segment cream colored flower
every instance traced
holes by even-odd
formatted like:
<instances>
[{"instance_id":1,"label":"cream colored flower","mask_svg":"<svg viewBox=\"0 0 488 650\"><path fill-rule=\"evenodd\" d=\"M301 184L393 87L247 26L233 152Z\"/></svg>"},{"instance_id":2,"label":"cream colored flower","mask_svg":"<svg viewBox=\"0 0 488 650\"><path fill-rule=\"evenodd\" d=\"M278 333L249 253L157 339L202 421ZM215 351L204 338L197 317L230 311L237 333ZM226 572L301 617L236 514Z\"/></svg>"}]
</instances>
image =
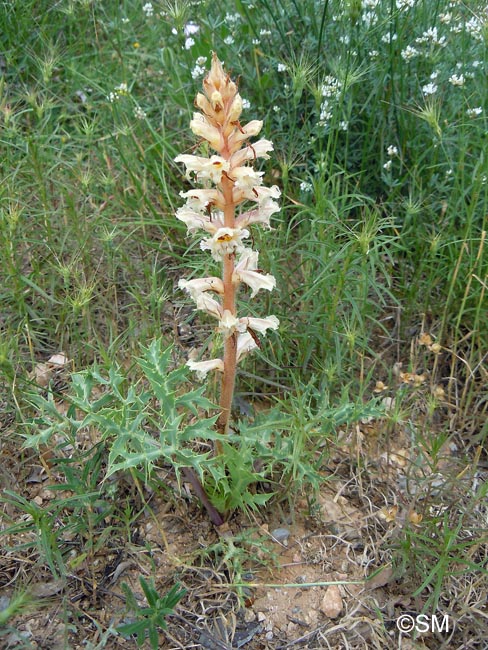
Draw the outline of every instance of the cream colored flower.
<instances>
[{"instance_id":1,"label":"cream colored flower","mask_svg":"<svg viewBox=\"0 0 488 650\"><path fill-rule=\"evenodd\" d=\"M234 283L243 282L249 286L252 290L251 298L255 296L260 289L265 289L269 291L273 290L276 285L276 279L271 274L264 274L258 270L258 252L249 249L245 249L242 254L235 268L232 279Z\"/></svg>"},{"instance_id":2,"label":"cream colored flower","mask_svg":"<svg viewBox=\"0 0 488 650\"><path fill-rule=\"evenodd\" d=\"M235 128L228 138L228 148L230 153L233 153L237 151L245 140L258 134L261 130L263 122L259 120L253 120L240 129Z\"/></svg>"},{"instance_id":3,"label":"cream colored flower","mask_svg":"<svg viewBox=\"0 0 488 650\"><path fill-rule=\"evenodd\" d=\"M217 261L221 261L225 255L241 253L245 248L241 240L249 237L249 231L239 228L232 228L220 227L211 238L203 239L200 245L202 250L210 250L213 258Z\"/></svg>"},{"instance_id":4,"label":"cream colored flower","mask_svg":"<svg viewBox=\"0 0 488 650\"><path fill-rule=\"evenodd\" d=\"M270 199L267 200L262 202L257 209L250 210L240 215L236 218L236 226L243 227L257 223L259 223L268 228L271 228L270 223L270 217L281 210L277 202Z\"/></svg>"},{"instance_id":5,"label":"cream colored flower","mask_svg":"<svg viewBox=\"0 0 488 650\"><path fill-rule=\"evenodd\" d=\"M223 313L221 320L219 321L218 330L224 334L224 338L227 338L237 331L244 332L246 328L245 324L241 323L241 320L239 319L228 310L226 309Z\"/></svg>"},{"instance_id":6,"label":"cream colored flower","mask_svg":"<svg viewBox=\"0 0 488 650\"><path fill-rule=\"evenodd\" d=\"M271 141L265 139L261 139L255 143L249 143L243 148L239 150L232 155L230 160L231 168L234 168L242 165L245 161L254 160L260 157L264 159L269 159L267 152L273 150L273 145Z\"/></svg>"},{"instance_id":7,"label":"cream colored flower","mask_svg":"<svg viewBox=\"0 0 488 650\"><path fill-rule=\"evenodd\" d=\"M207 291L212 291L220 294L224 294L224 288L222 280L216 277L210 277L206 278L199 278L188 280L180 279L177 286L188 293L195 302L200 295Z\"/></svg>"},{"instance_id":8,"label":"cream colored flower","mask_svg":"<svg viewBox=\"0 0 488 650\"><path fill-rule=\"evenodd\" d=\"M237 363L248 354L254 350L259 347L258 344L249 332L247 331L238 335L237 344Z\"/></svg>"},{"instance_id":9,"label":"cream colored flower","mask_svg":"<svg viewBox=\"0 0 488 650\"><path fill-rule=\"evenodd\" d=\"M185 192L180 192L180 196L187 199L187 206L202 212L213 207L220 209L223 209L224 205L224 198L221 192L216 189L193 189Z\"/></svg>"},{"instance_id":10,"label":"cream colored flower","mask_svg":"<svg viewBox=\"0 0 488 650\"><path fill-rule=\"evenodd\" d=\"M217 151L221 151L223 144L223 138L220 130L209 122L205 116L200 113L194 113L193 118L190 123L190 127L194 134L207 140L212 148Z\"/></svg>"},{"instance_id":11,"label":"cream colored flower","mask_svg":"<svg viewBox=\"0 0 488 650\"><path fill-rule=\"evenodd\" d=\"M213 235L223 224L217 218L213 217L211 221L210 217L185 205L179 208L176 213L176 218L185 223L188 232L192 232L199 229L203 229Z\"/></svg>"},{"instance_id":12,"label":"cream colored flower","mask_svg":"<svg viewBox=\"0 0 488 650\"><path fill-rule=\"evenodd\" d=\"M209 158L193 155L183 154L174 158L175 162L182 162L186 167L186 178L191 181L191 172L195 173L199 181L209 179L215 184L220 183L223 171L228 172L230 168L230 163L220 156L213 155Z\"/></svg>"},{"instance_id":13,"label":"cream colored flower","mask_svg":"<svg viewBox=\"0 0 488 650\"><path fill-rule=\"evenodd\" d=\"M246 317L239 320L247 326L245 327L251 329L256 332L263 333L268 329L276 330L279 326L279 320L275 315L264 318Z\"/></svg>"},{"instance_id":14,"label":"cream colored flower","mask_svg":"<svg viewBox=\"0 0 488 650\"><path fill-rule=\"evenodd\" d=\"M186 364L191 370L196 372L199 379L204 380L209 371L216 370L223 372L224 370L224 364L222 359L213 359L205 361L196 362L190 359Z\"/></svg>"},{"instance_id":15,"label":"cream colored flower","mask_svg":"<svg viewBox=\"0 0 488 650\"><path fill-rule=\"evenodd\" d=\"M279 325L279 321L274 315L266 318L260 318L248 317L238 318L228 310L225 309L219 322L219 331L223 332L225 339L236 332L243 334L249 329L254 332L265 333L267 329L277 329Z\"/></svg>"},{"instance_id":16,"label":"cream colored flower","mask_svg":"<svg viewBox=\"0 0 488 650\"><path fill-rule=\"evenodd\" d=\"M234 200L237 204L243 198L253 201L255 201L260 205L265 204L270 200L279 198L281 194L279 187L275 185L276 186L266 187L262 186L256 187L256 186L242 190L239 188L234 189Z\"/></svg>"},{"instance_id":17,"label":"cream colored flower","mask_svg":"<svg viewBox=\"0 0 488 650\"><path fill-rule=\"evenodd\" d=\"M204 292L196 296L196 305L197 309L204 311L220 320L223 314L222 308L218 301L211 297L206 293Z\"/></svg>"},{"instance_id":18,"label":"cream colored flower","mask_svg":"<svg viewBox=\"0 0 488 650\"><path fill-rule=\"evenodd\" d=\"M235 182L234 187L243 190L251 190L255 187L261 185L264 172L257 172L251 167L243 166L232 169L231 177Z\"/></svg>"}]
</instances>

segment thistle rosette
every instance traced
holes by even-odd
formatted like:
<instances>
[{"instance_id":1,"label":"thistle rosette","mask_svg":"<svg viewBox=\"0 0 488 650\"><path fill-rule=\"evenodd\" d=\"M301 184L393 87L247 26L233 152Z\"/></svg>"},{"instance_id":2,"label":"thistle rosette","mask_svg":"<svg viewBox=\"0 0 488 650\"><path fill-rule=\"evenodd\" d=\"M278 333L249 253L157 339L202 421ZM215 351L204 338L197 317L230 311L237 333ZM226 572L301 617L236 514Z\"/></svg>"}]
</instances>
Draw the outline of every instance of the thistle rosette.
<instances>
[{"instance_id":1,"label":"thistle rosette","mask_svg":"<svg viewBox=\"0 0 488 650\"><path fill-rule=\"evenodd\" d=\"M263 172L254 170L253 163L259 158L268 159L273 146L269 140L261 139L251 145L249 139L258 135L262 127L262 121L254 120L243 126L239 122L243 105L237 86L224 71L221 63L214 52L211 68L203 82L203 93L197 93L195 103L200 112L195 112L189 126L194 134L209 144L216 154L208 157L186 154L179 155L174 160L185 165L187 179L203 183L204 187L180 193L187 203L176 211L176 217L186 224L188 232L205 231L200 244L201 250L209 250L214 260L222 263L222 278L212 277L179 281L179 287L187 292L196 304L196 308L204 311L218 319L217 329L224 337L224 358L201 361L188 360L187 365L201 377L213 370L222 371L223 377L220 405L222 410L218 428L227 432L234 387L237 363L259 345L258 334L265 334L268 329L278 329L279 321L274 315L266 318L239 317L236 312L236 295L241 283L251 288L251 299L262 289L270 291L275 288L276 280L272 275L264 273L258 266L258 253L246 245L250 235L249 227L257 223L270 228L270 217L280 209L276 200L280 195L278 186L266 187L262 185ZM236 211L237 207L249 202L253 204L250 209Z\"/></svg>"}]
</instances>

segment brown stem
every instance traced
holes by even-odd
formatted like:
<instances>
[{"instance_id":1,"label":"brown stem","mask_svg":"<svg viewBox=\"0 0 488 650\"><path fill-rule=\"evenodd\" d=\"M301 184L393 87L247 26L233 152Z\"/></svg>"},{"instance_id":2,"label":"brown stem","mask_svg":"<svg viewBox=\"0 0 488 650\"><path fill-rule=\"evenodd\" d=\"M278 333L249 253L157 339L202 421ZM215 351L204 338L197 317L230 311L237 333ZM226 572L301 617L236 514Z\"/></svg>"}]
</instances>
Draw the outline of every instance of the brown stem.
<instances>
[{"instance_id":1,"label":"brown stem","mask_svg":"<svg viewBox=\"0 0 488 650\"><path fill-rule=\"evenodd\" d=\"M183 467L183 473L186 479L193 487L197 496L207 511L212 523L217 526L221 526L224 522L224 518L222 516L211 503L198 477L192 468L188 467Z\"/></svg>"},{"instance_id":2,"label":"brown stem","mask_svg":"<svg viewBox=\"0 0 488 650\"><path fill-rule=\"evenodd\" d=\"M218 430L222 433L228 433L234 389L237 363L237 333L234 333L224 341L224 368L219 406L221 411L217 424ZM234 254L224 255L223 266L223 280L224 290L222 306L223 310L229 310L232 315L236 316L236 288L232 280L234 269ZM222 191L224 198L224 226L230 228L235 228L235 209L232 192L234 183L229 177L224 175L221 182ZM215 450L220 451L218 444Z\"/></svg>"}]
</instances>

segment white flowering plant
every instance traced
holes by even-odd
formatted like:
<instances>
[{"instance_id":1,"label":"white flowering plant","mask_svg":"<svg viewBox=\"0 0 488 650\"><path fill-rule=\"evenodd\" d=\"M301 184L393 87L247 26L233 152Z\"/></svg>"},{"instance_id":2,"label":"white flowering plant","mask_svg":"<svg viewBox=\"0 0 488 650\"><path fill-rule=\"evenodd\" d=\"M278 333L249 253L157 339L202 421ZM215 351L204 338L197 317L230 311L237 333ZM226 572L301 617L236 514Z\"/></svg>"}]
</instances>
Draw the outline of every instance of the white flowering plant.
<instances>
[{"instance_id":1,"label":"white flowering plant","mask_svg":"<svg viewBox=\"0 0 488 650\"><path fill-rule=\"evenodd\" d=\"M190 123L190 129L213 149L216 153L208 157L180 153L174 160L186 166L186 177L204 185L204 189L195 189L180 193L187 202L176 212L176 217L185 223L189 233L204 231L200 246L202 250L210 252L213 259L222 264L222 276L179 280L179 287L188 293L199 309L217 319L217 330L222 334L224 341L223 357L197 361L191 358L187 364L202 379L212 370L223 374L218 425L220 433L228 433L237 364L248 354L260 346L259 335L278 328L280 321L273 315L262 318L248 316L238 316L236 300L239 287L245 284L251 291L251 299L261 290L273 291L276 284L275 277L260 270L258 263L259 254L246 245L253 223L270 228L270 217L280 209L276 200L281 195L278 186L267 187L262 184L263 172L254 170L253 163L259 158L269 159L268 152L273 149L272 142L263 138L252 144L249 139L261 132L262 121L254 120L242 126L239 120L244 106L236 85L225 72L214 52L210 71L203 81L203 93L198 93L195 102L199 112L195 112ZM237 211L244 203L251 203L251 208Z\"/></svg>"}]
</instances>

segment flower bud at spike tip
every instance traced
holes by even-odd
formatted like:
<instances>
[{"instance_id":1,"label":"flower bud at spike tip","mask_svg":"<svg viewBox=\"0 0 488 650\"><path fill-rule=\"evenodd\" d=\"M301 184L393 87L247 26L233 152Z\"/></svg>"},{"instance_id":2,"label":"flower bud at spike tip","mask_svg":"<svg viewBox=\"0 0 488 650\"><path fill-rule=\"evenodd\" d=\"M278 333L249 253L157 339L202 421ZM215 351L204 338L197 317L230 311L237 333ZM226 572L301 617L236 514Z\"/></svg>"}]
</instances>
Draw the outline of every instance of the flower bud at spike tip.
<instances>
[{"instance_id":1,"label":"flower bud at spike tip","mask_svg":"<svg viewBox=\"0 0 488 650\"><path fill-rule=\"evenodd\" d=\"M203 82L203 92L196 94L195 105L199 112L194 112L190 127L194 134L207 142L216 154L209 157L181 153L174 161L185 165L187 181L205 184L203 188L180 192L186 203L177 210L176 217L186 225L189 234L199 236L201 250L209 251L214 259L222 264L222 277L180 279L178 286L190 296L197 308L218 319L216 330L220 332L223 340L223 356L205 361L190 360L187 365L202 379L211 371L222 372L220 403L221 412L216 427L222 433L228 432L237 365L247 355L260 347L260 338L280 326L276 316L258 317L237 314L237 291L251 291L250 300L262 289L272 291L276 286L276 278L257 267L259 253L248 246L251 236L250 227L262 226L270 228L270 217L280 209L276 200L281 194L277 186L268 187L263 185L264 172L253 168L258 158L268 159L274 145L268 140L262 139L253 144L249 141L261 131L264 122L256 119L241 125L239 121L244 106L236 84L231 80L214 52L210 71Z\"/></svg>"}]
</instances>

